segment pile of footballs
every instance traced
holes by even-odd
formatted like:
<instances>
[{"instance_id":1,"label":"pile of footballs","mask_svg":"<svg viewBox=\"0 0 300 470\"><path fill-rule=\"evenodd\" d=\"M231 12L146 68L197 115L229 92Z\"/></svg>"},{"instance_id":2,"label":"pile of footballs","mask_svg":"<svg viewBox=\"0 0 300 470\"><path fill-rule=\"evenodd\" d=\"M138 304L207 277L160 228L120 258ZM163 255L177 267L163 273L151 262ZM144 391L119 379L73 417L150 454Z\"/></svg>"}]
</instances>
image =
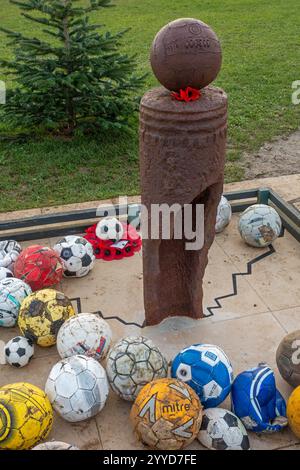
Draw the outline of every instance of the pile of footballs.
<instances>
[{"instance_id":1,"label":"pile of footballs","mask_svg":"<svg viewBox=\"0 0 300 470\"><path fill-rule=\"evenodd\" d=\"M95 256L93 247L87 239L76 236L67 236L53 247L32 246L23 250L16 241L0 242L0 326L11 327L18 324L22 335L10 340L5 347L6 363L16 367L26 367L34 353L35 344L41 347L56 346L61 360L52 367L43 390L29 383L21 382L0 387L1 416L5 417L1 430L0 449L57 449L76 450L71 444L47 440L54 418L53 410L65 420L74 423L86 420L99 414L105 406L110 389L122 399L133 403L130 415L133 428L138 439L153 449L175 450L184 448L197 438L203 445L211 449L235 449L248 450L250 446L247 430L255 432L277 432L288 424L287 414L293 431L300 436L300 429L294 423L300 422L300 391L291 396L287 413L284 400L276 388L274 373L266 364L261 364L234 377L232 365L224 351L219 346L208 344L194 344L180 351L169 364L160 349L148 338L142 336L122 338L112 346L112 332L108 323L97 314L87 313L76 314L70 301L64 294L52 288L63 277L84 277L93 267ZM241 216L239 226L242 237L249 243L255 240L256 246L263 246L262 237L270 243L280 234L281 224L279 216L266 206L251 207ZM122 225L110 219L106 223L102 220L90 233L109 238L114 244L122 239ZM223 198L218 211L217 232L230 222L231 209L227 201ZM219 407L231 395L232 411ZM300 373L290 366L288 374L300 379ZM286 348L280 355L282 364L286 364ZM259 219L264 229L259 230Z\"/></svg>"}]
</instances>

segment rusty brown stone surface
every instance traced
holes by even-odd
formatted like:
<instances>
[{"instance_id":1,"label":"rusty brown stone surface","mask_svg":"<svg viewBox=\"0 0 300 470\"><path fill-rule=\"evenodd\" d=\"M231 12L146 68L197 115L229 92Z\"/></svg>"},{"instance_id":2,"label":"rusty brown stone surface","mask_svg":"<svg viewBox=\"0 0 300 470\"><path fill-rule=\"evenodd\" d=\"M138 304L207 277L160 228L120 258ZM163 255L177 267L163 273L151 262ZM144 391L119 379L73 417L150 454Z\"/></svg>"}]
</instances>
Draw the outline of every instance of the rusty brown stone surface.
<instances>
[{"instance_id":1,"label":"rusty brown stone surface","mask_svg":"<svg viewBox=\"0 0 300 470\"><path fill-rule=\"evenodd\" d=\"M186 240L158 240L144 239L143 244L144 301L146 321L148 325L157 324L167 317L176 315L197 318L203 317L203 301L202 281L207 262L208 251L214 239L217 207L223 190L223 185L227 124L227 96L221 89L209 86L205 88L201 99L191 103L179 102L170 98L170 94L163 86L147 92L142 99L140 113L140 165L142 202L148 210L148 225L151 229L151 204L190 204L205 203L205 242L203 248L197 251L186 251L185 246Z\"/></svg>"},{"instance_id":2,"label":"rusty brown stone surface","mask_svg":"<svg viewBox=\"0 0 300 470\"><path fill-rule=\"evenodd\" d=\"M160 30L153 41L151 52L151 65L154 73L159 82L167 89L177 91L185 88L189 86L198 89L203 88L211 83L217 76L221 68L222 58L221 46L218 38L214 31L206 24L199 20L190 18L182 18L169 23Z\"/></svg>"}]
</instances>

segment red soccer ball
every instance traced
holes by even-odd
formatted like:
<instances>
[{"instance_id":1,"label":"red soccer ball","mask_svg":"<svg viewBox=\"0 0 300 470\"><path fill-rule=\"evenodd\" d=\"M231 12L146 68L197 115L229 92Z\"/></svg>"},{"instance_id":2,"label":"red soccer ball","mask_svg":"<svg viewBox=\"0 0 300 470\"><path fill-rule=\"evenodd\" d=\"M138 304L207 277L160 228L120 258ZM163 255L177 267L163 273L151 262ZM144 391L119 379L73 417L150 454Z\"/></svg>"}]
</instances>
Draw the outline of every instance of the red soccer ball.
<instances>
[{"instance_id":1,"label":"red soccer ball","mask_svg":"<svg viewBox=\"0 0 300 470\"><path fill-rule=\"evenodd\" d=\"M63 272L63 268L61 260L55 251L47 247L44 247L40 245L33 245L23 250L14 265L14 273L16 277L21 279L31 286L33 291L53 286L57 284L62 280Z\"/></svg>"}]
</instances>

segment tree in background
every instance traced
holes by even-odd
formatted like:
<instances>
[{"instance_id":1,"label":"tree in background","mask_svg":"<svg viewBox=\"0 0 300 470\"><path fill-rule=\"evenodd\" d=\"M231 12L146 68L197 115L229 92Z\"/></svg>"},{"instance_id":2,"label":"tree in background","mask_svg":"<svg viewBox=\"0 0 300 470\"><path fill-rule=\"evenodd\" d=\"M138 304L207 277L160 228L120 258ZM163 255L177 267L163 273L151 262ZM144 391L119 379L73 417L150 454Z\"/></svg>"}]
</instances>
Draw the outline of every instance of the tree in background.
<instances>
[{"instance_id":1,"label":"tree in background","mask_svg":"<svg viewBox=\"0 0 300 470\"><path fill-rule=\"evenodd\" d=\"M86 5L82 6L83 2L78 0L9 0L20 7L25 18L42 26L44 40L26 36L1 27L0 30L6 34L9 39L9 45L14 47L14 58L10 60L0 60L0 65L4 68L6 75L12 75L14 86L7 94L7 103L4 108L9 122L28 128L40 126L72 134L76 128L92 130L114 127L120 128L126 126L130 117L137 108L137 100L132 94L142 85L144 77L139 77L134 74L135 62L133 58L119 52L120 41L126 30L113 35L109 32L99 33L100 25L90 23L89 19L90 13L111 6L111 0L87 0Z\"/></svg>"}]
</instances>

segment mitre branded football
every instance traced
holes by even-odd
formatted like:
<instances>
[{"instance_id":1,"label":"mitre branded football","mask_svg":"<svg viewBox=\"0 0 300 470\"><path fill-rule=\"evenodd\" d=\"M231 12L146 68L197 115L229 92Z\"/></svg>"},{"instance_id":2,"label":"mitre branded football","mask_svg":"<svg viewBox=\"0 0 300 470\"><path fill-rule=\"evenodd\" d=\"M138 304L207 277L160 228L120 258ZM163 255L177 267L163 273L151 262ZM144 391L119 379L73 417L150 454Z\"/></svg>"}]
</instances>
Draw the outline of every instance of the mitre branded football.
<instances>
[{"instance_id":1,"label":"mitre branded football","mask_svg":"<svg viewBox=\"0 0 300 470\"><path fill-rule=\"evenodd\" d=\"M199 431L202 419L202 407L198 397L191 387L179 380L165 378L163 379L158 379L144 386L139 393L132 407L130 416L137 438L147 445L154 449L163 450L175 450L184 448L194 440Z\"/></svg>"},{"instance_id":2,"label":"mitre branded football","mask_svg":"<svg viewBox=\"0 0 300 470\"><path fill-rule=\"evenodd\" d=\"M172 363L171 372L172 377L177 378L185 382L193 388L199 397L204 408L215 407L222 403L229 394L233 380L233 372L231 364L228 358L222 349L217 346L208 344L196 344L182 350L174 359Z\"/></svg>"},{"instance_id":3,"label":"mitre branded football","mask_svg":"<svg viewBox=\"0 0 300 470\"><path fill-rule=\"evenodd\" d=\"M64 272L64 277L81 277L85 276L90 272L94 265L95 258L92 245L85 239L79 236L67 236L62 239L54 246L54 250L59 256L63 262Z\"/></svg>"},{"instance_id":4,"label":"mitre branded football","mask_svg":"<svg viewBox=\"0 0 300 470\"><path fill-rule=\"evenodd\" d=\"M26 366L29 362L33 356L34 352L34 348L33 343L31 340L21 336L18 336L13 338L6 344L4 349L5 353L6 362L11 365L18 368Z\"/></svg>"},{"instance_id":5,"label":"mitre branded football","mask_svg":"<svg viewBox=\"0 0 300 470\"><path fill-rule=\"evenodd\" d=\"M14 267L15 262L19 256L22 250L21 247L18 242L17 242L13 240L7 240L3 241L0 241L0 267L8 268L8 269L12 271Z\"/></svg>"},{"instance_id":6,"label":"mitre branded football","mask_svg":"<svg viewBox=\"0 0 300 470\"><path fill-rule=\"evenodd\" d=\"M82 313L68 319L61 327L58 333L57 340L57 347L59 354L62 358L69 357L78 354L80 354L92 357L97 360L101 360L105 358L108 352L110 346L112 335L111 329L107 322L95 314L87 313Z\"/></svg>"},{"instance_id":7,"label":"mitre branded football","mask_svg":"<svg viewBox=\"0 0 300 470\"><path fill-rule=\"evenodd\" d=\"M250 450L250 444L246 429L238 417L228 410L220 408L210 408L205 410L204 409L202 422L198 437L199 442L204 446L212 450Z\"/></svg>"},{"instance_id":8,"label":"mitre branded football","mask_svg":"<svg viewBox=\"0 0 300 470\"><path fill-rule=\"evenodd\" d=\"M21 280L14 278L7 278L0 281L0 326L5 327L12 327L16 324L18 317L21 305L24 299L32 293L31 287Z\"/></svg>"},{"instance_id":9,"label":"mitre branded football","mask_svg":"<svg viewBox=\"0 0 300 470\"><path fill-rule=\"evenodd\" d=\"M282 396L276 387L274 372L267 365L263 364L255 368L244 371L236 377L232 386L232 411L240 418L247 429L256 432L274 432L282 430L287 424L286 411L286 405Z\"/></svg>"},{"instance_id":10,"label":"mitre branded football","mask_svg":"<svg viewBox=\"0 0 300 470\"><path fill-rule=\"evenodd\" d=\"M35 291L58 284L61 280L63 275L63 268L61 260L55 251L49 248L38 245L33 245L23 250L16 262L14 266L14 272L15 276L23 280L30 285L33 291Z\"/></svg>"},{"instance_id":11,"label":"mitre branded football","mask_svg":"<svg viewBox=\"0 0 300 470\"><path fill-rule=\"evenodd\" d=\"M52 427L53 419L53 413L51 405L48 398L44 392L34 385L27 383L16 383L4 386L0 388L0 449L13 450L24 450L29 449L36 445L41 441L46 439Z\"/></svg>"}]
</instances>

